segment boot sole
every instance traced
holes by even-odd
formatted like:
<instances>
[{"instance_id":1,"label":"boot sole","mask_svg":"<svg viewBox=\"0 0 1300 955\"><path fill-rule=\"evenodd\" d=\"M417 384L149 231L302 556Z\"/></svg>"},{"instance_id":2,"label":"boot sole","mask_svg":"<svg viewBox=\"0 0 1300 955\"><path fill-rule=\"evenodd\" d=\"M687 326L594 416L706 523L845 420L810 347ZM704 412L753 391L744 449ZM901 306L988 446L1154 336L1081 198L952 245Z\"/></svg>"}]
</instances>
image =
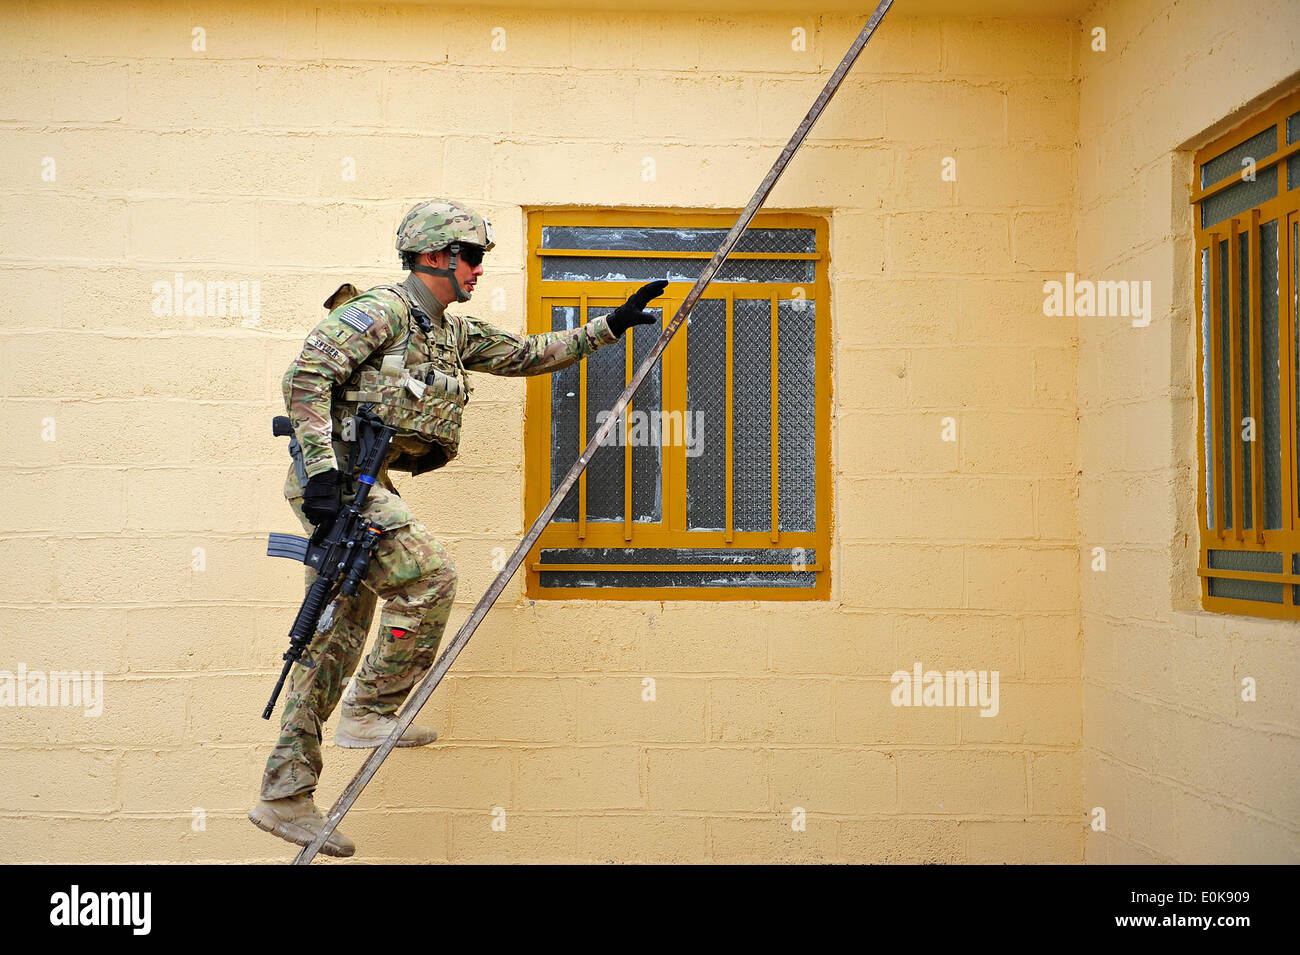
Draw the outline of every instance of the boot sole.
<instances>
[{"instance_id":1,"label":"boot sole","mask_svg":"<svg viewBox=\"0 0 1300 955\"><path fill-rule=\"evenodd\" d=\"M315 836L304 831L300 833L290 829L284 821L277 818L275 822L270 822L258 816L255 810L248 814L249 820L258 828L293 844L304 847L310 845ZM355 849L348 851L332 846L327 842L318 850L323 854L334 857L348 858L355 854Z\"/></svg>"},{"instance_id":2,"label":"boot sole","mask_svg":"<svg viewBox=\"0 0 1300 955\"><path fill-rule=\"evenodd\" d=\"M354 736L337 731L334 738L335 743L344 748L378 748L387 737L379 739L373 739ZM404 742L400 740L395 744L395 748L404 748L428 745L438 739L436 735L426 742L412 741Z\"/></svg>"}]
</instances>

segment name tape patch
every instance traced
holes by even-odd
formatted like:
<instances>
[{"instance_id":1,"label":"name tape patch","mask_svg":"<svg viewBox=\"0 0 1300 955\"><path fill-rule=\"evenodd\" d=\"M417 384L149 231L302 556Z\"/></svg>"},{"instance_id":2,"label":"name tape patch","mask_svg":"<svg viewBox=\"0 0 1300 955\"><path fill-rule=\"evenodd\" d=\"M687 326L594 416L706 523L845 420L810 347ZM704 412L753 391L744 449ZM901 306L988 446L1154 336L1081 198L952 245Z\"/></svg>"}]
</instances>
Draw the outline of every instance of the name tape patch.
<instances>
[{"instance_id":1,"label":"name tape patch","mask_svg":"<svg viewBox=\"0 0 1300 955\"><path fill-rule=\"evenodd\" d=\"M319 338L312 336L307 341L308 345L317 349L336 361L341 361L342 357L341 353L331 345Z\"/></svg>"}]
</instances>

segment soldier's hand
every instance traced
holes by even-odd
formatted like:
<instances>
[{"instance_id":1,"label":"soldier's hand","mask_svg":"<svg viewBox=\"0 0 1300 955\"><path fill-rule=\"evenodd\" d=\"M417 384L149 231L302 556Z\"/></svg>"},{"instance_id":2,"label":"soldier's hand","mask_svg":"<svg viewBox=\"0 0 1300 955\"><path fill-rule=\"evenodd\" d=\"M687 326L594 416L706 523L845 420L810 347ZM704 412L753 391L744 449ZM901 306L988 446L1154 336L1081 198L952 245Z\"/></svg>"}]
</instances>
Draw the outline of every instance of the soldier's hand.
<instances>
[{"instance_id":1,"label":"soldier's hand","mask_svg":"<svg viewBox=\"0 0 1300 955\"><path fill-rule=\"evenodd\" d=\"M667 280L658 280L644 285L628 298L626 302L607 317L607 322L616 335L620 336L632 325L650 324L656 321L655 317L644 310L647 304L653 299L663 294L668 284Z\"/></svg>"},{"instance_id":2,"label":"soldier's hand","mask_svg":"<svg viewBox=\"0 0 1300 955\"><path fill-rule=\"evenodd\" d=\"M342 497L341 476L338 470L331 469L314 475L309 478L304 491L302 506L305 517L315 525L320 526L336 517L342 506Z\"/></svg>"}]
</instances>

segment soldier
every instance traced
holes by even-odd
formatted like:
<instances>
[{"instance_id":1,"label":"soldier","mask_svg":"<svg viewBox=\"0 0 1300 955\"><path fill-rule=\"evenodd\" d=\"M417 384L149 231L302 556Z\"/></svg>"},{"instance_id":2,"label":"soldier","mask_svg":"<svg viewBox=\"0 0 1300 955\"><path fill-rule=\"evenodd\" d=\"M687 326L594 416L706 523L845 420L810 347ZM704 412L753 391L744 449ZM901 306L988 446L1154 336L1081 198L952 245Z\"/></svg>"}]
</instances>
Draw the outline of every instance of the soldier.
<instances>
[{"instance_id":1,"label":"soldier","mask_svg":"<svg viewBox=\"0 0 1300 955\"><path fill-rule=\"evenodd\" d=\"M284 494L304 527L325 529L350 497L354 476L340 472L348 458L345 420L365 401L399 432L365 504L365 517L385 528L362 588L354 598L339 598L330 630L315 635L308 652L316 667L294 666L283 709L280 737L265 767L259 802L248 817L258 827L299 845L309 845L324 824L312 798L322 766L321 734L364 647L378 596L384 598L378 637L345 694L335 742L344 747L377 748L395 725L394 717L410 690L433 665L456 592L456 569L444 545L432 537L396 492L386 474L390 470L420 474L442 467L457 454L463 410L471 393L467 370L515 376L549 373L572 365L599 347L616 342L628 327L656 320L643 309L667 287L663 280L646 284L615 311L572 330L521 336L445 310L448 303L468 302L494 241L490 222L462 203L433 199L414 205L400 224L395 244L408 275L401 284L377 286L363 293L346 284L325 303L330 312L307 337L303 349L282 378L285 401L300 449L285 483ZM412 724L396 745L421 746L436 740L435 730ZM336 829L321 849L326 855L352 856L355 844Z\"/></svg>"}]
</instances>

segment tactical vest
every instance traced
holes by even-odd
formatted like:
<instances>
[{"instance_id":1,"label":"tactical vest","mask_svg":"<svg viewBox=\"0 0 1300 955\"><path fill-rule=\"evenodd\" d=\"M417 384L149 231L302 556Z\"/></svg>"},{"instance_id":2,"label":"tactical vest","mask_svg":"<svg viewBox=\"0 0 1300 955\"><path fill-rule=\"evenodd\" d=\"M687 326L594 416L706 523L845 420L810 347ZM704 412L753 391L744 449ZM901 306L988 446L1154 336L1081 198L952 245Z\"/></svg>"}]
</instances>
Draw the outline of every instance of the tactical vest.
<instances>
[{"instance_id":1,"label":"tactical vest","mask_svg":"<svg viewBox=\"0 0 1300 955\"><path fill-rule=\"evenodd\" d=\"M427 331L417 323L407 289L388 284L370 289L366 294L377 295L398 317L397 326L406 330L392 345L369 356L335 392L333 403L334 434L343 434L343 419L355 413L358 403L372 402L385 422L398 429L386 469L419 474L441 467L457 455L463 410L473 390L461 361L457 332L449 317L432 318Z\"/></svg>"}]
</instances>

